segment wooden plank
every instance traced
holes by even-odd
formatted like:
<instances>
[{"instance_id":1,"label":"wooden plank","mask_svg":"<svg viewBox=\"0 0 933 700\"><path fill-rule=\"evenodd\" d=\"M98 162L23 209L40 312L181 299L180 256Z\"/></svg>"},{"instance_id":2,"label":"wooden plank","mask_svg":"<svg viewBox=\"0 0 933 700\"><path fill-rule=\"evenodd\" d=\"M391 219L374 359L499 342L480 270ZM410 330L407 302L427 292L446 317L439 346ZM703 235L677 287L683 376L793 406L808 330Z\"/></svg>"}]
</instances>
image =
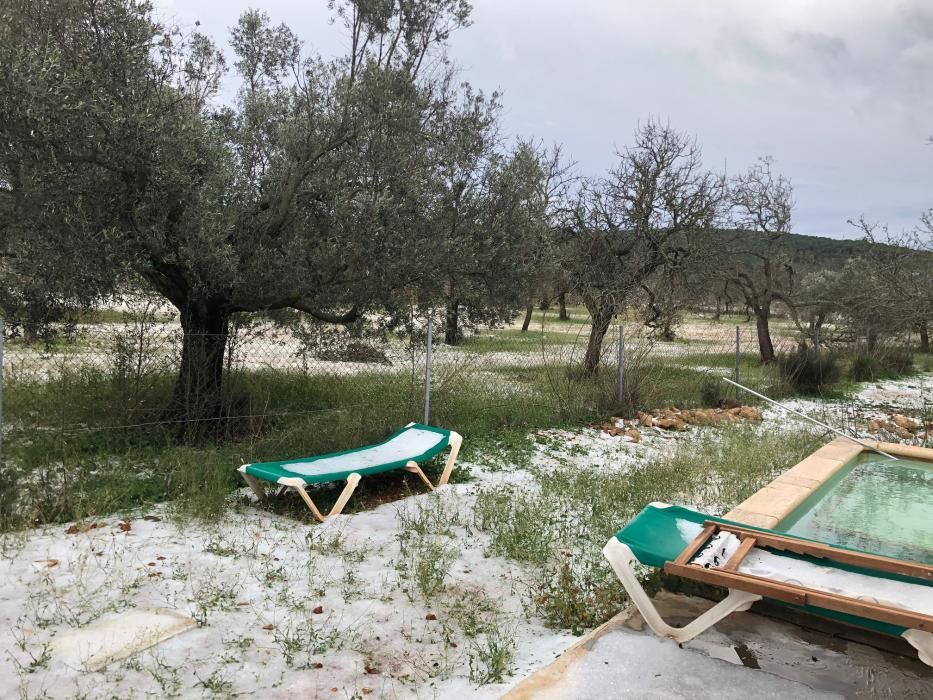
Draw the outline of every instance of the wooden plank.
<instances>
[{"instance_id":1,"label":"wooden plank","mask_svg":"<svg viewBox=\"0 0 933 700\"><path fill-rule=\"evenodd\" d=\"M756 542L756 538L751 536L744 536L739 547L721 569L725 571L736 571Z\"/></svg>"},{"instance_id":2,"label":"wooden plank","mask_svg":"<svg viewBox=\"0 0 933 700\"><path fill-rule=\"evenodd\" d=\"M711 568L706 568L696 565L682 565L668 562L663 568L666 573L701 582L740 590L756 594L786 603L790 603L802 606L806 604L806 592L798 590L794 587L766 579L736 574L741 580L736 583L720 570Z\"/></svg>"},{"instance_id":3,"label":"wooden plank","mask_svg":"<svg viewBox=\"0 0 933 700\"><path fill-rule=\"evenodd\" d=\"M807 542L769 532L762 532L757 530L707 521L705 524L718 524L720 530L755 537L758 545L834 561L916 578L933 582L933 566L876 555L846 550L820 543Z\"/></svg>"},{"instance_id":4,"label":"wooden plank","mask_svg":"<svg viewBox=\"0 0 933 700\"><path fill-rule=\"evenodd\" d=\"M777 582L764 578L738 572L730 572L717 569L708 569L694 565L680 565L669 563L663 568L666 572L689 579L749 592L783 602L816 607L852 615L911 629L933 632L933 616L922 613L869 602L784 582Z\"/></svg>"},{"instance_id":5,"label":"wooden plank","mask_svg":"<svg viewBox=\"0 0 933 700\"><path fill-rule=\"evenodd\" d=\"M675 563L680 565L687 564L693 557L696 553L715 532L719 524L707 521L704 525L704 528L684 550L680 554L675 560Z\"/></svg>"}]
</instances>

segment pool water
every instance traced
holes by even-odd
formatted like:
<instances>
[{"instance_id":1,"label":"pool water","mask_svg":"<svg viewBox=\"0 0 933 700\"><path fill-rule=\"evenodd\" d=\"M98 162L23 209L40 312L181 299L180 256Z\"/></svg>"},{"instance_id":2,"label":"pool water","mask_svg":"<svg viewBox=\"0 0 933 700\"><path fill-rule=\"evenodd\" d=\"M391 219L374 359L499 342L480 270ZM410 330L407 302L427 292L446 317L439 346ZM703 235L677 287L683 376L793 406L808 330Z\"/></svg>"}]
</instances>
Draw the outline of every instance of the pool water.
<instances>
[{"instance_id":1,"label":"pool water","mask_svg":"<svg viewBox=\"0 0 933 700\"><path fill-rule=\"evenodd\" d=\"M778 530L806 538L886 556L933 565L933 464L905 459L895 461L873 456L844 467L779 524Z\"/></svg>"}]
</instances>

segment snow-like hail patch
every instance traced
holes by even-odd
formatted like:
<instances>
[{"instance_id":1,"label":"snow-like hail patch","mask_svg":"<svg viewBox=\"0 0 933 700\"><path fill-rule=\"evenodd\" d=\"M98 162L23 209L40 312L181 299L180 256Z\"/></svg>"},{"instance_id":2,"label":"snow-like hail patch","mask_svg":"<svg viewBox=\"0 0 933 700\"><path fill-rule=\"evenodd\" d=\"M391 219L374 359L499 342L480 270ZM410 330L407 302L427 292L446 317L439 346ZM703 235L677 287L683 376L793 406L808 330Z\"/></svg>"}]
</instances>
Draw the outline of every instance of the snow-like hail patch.
<instances>
[{"instance_id":1,"label":"snow-like hail patch","mask_svg":"<svg viewBox=\"0 0 933 700\"><path fill-rule=\"evenodd\" d=\"M167 509L150 509L121 526L117 517L95 519L104 526L69 535L64 524L0 537L0 689L0 697L148 696L238 694L283 697L497 697L516 681L550 662L577 638L567 632L548 628L525 609L523 583L530 571L521 563L487 555L488 537L474 526L473 512L480 489L535 486L535 474L567 466L623 472L674 451L682 442L719 434L712 427L681 433L644 428L639 444L592 429L541 431L531 436L536 447L528 470L497 468L480 456L469 466L475 480L341 517L322 525L308 525L256 509L232 506L219 523L173 522ZM171 609L194 619L199 625L97 671L76 669L56 654L55 640L69 632L135 610ZM425 596L416 589L408 556L416 538L422 538L449 563L443 588ZM655 655L655 640L639 635L614 659L637 673L642 659ZM481 684L482 672L495 653L494 642L515 649L502 682ZM800 430L804 424L770 408L758 430ZM930 379L880 385L883 391L911 391L909 400L922 402ZM718 671L706 662L694 670L699 682L716 684ZM818 417L826 405L799 401L793 404ZM645 694L664 694L653 675L645 680ZM690 662L674 646L671 664ZM690 504L707 512L718 512L718 504ZM741 668L735 672L766 679L767 674ZM685 528L685 540L693 540L696 528Z\"/></svg>"}]
</instances>

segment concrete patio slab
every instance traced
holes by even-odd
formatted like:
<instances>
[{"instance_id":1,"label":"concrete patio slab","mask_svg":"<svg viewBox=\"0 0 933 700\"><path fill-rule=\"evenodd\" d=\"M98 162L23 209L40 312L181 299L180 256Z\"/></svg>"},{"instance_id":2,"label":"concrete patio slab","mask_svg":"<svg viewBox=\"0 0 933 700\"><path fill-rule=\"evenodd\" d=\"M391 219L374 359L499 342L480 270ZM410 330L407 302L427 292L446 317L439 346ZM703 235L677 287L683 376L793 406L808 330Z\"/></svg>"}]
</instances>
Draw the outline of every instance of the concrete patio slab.
<instances>
[{"instance_id":1,"label":"concrete patio slab","mask_svg":"<svg viewBox=\"0 0 933 700\"><path fill-rule=\"evenodd\" d=\"M523 680L504 696L507 700L552 699L582 700L615 697L684 698L791 698L862 697L933 698L933 671L919 660L751 612L736 613L681 648L671 640L660 639L648 630L635 608L628 609L586 637L545 668ZM707 600L661 592L654 600L660 611L672 624L683 624L713 605Z\"/></svg>"}]
</instances>

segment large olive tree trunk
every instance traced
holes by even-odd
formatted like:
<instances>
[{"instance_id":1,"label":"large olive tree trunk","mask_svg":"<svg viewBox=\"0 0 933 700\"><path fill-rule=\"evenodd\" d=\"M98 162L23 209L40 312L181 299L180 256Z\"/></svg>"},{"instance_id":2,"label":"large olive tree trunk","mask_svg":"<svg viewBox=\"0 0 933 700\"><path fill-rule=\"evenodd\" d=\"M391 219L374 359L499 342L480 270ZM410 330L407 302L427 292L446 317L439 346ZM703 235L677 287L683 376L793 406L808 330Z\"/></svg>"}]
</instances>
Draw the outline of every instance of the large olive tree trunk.
<instances>
[{"instance_id":1,"label":"large olive tree trunk","mask_svg":"<svg viewBox=\"0 0 933 700\"><path fill-rule=\"evenodd\" d=\"M181 361L168 411L167 419L178 422L184 434L189 437L202 436L222 428L220 420L223 416L223 403L222 399L224 358L229 330L229 313L218 303L190 303L180 312L183 335Z\"/></svg>"},{"instance_id":2,"label":"large olive tree trunk","mask_svg":"<svg viewBox=\"0 0 933 700\"><path fill-rule=\"evenodd\" d=\"M533 304L530 298L526 304L525 314L523 322L521 329L522 332L527 332L529 328L532 319L533 311Z\"/></svg>"},{"instance_id":3,"label":"large olive tree trunk","mask_svg":"<svg viewBox=\"0 0 933 700\"><path fill-rule=\"evenodd\" d=\"M445 343L449 345L458 345L462 337L459 321L459 303L455 300L449 299L446 307L445 338Z\"/></svg>"}]
</instances>

